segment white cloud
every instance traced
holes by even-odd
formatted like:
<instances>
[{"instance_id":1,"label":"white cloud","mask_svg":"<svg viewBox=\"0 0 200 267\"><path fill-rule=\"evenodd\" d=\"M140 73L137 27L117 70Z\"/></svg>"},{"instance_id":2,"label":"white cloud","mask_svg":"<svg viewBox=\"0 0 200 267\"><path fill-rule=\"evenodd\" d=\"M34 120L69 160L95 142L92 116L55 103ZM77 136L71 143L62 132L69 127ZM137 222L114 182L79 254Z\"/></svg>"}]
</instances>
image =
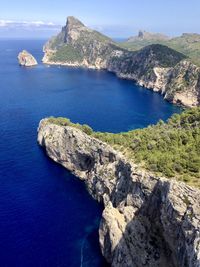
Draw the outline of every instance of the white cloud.
<instances>
[{"instance_id":1,"label":"white cloud","mask_svg":"<svg viewBox=\"0 0 200 267\"><path fill-rule=\"evenodd\" d=\"M25 29L32 28L50 29L60 29L61 25L56 24L52 22L38 21L22 21L6 20L0 19L0 28L8 28L6 29L15 28Z\"/></svg>"},{"instance_id":2,"label":"white cloud","mask_svg":"<svg viewBox=\"0 0 200 267\"><path fill-rule=\"evenodd\" d=\"M14 21L8 20L0 20L0 27L5 27L13 22Z\"/></svg>"}]
</instances>

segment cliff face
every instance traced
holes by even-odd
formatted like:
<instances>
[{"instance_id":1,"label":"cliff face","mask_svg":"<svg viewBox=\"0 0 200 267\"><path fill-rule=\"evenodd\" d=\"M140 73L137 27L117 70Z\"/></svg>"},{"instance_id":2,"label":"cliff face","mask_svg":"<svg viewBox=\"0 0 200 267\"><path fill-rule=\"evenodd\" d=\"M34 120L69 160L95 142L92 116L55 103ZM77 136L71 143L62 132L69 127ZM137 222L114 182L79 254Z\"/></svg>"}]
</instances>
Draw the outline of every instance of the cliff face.
<instances>
[{"instance_id":1,"label":"cliff face","mask_svg":"<svg viewBox=\"0 0 200 267\"><path fill-rule=\"evenodd\" d=\"M68 17L66 25L58 35L48 41L44 48L45 55L42 62L49 64L54 64L70 66L80 66L97 69L106 69L117 74L120 77L134 80L139 84L155 91L162 93L166 99L172 102L188 106L199 106L200 83L198 82L200 78L200 69L188 61L184 55L166 46L156 44L150 45L138 51L132 52L121 48L109 38L96 31L90 29L74 17Z\"/></svg>"},{"instance_id":2,"label":"cliff face","mask_svg":"<svg viewBox=\"0 0 200 267\"><path fill-rule=\"evenodd\" d=\"M131 71L131 69L127 68L126 62L122 62L121 66L120 64L115 64L114 72L120 77L135 80L139 83L138 84L147 88L151 89L156 92L160 92L169 102L176 104L180 104L189 107L200 106L200 68L193 64L187 60L182 60L173 67L163 67L156 61L150 59L151 67L149 63L149 57L141 61L140 62L141 58L138 58L138 64L134 60L134 71ZM108 69L112 71L113 66L112 62Z\"/></svg>"},{"instance_id":3,"label":"cliff face","mask_svg":"<svg viewBox=\"0 0 200 267\"><path fill-rule=\"evenodd\" d=\"M107 59L110 57L113 51L116 48L114 42L109 38L103 35L96 31L92 30L88 28L77 19L73 17L68 17L67 20L66 26L63 27L61 33L57 36L51 39L47 43L44 47L45 55L43 59L43 63L54 64L59 64L71 66L82 66L99 69L106 68ZM117 48L121 51L123 49Z\"/></svg>"},{"instance_id":4,"label":"cliff face","mask_svg":"<svg viewBox=\"0 0 200 267\"><path fill-rule=\"evenodd\" d=\"M60 126L49 123L47 119L41 121L38 130L38 143L43 146L50 158L62 165L84 181L89 191L95 199L102 202L105 208L103 212L100 229L99 228L100 243L103 255L112 266L119 267L137 266L162 267L200 267L200 191L181 183L163 178L157 178L150 174L140 170L133 163L129 162L119 153L106 144L96 139L89 136L78 129L68 126Z\"/></svg>"},{"instance_id":5,"label":"cliff face","mask_svg":"<svg viewBox=\"0 0 200 267\"><path fill-rule=\"evenodd\" d=\"M25 50L23 50L23 51L19 53L18 58L19 63L22 67L23 66L29 67L34 66L38 64L36 60L30 53Z\"/></svg>"}]
</instances>

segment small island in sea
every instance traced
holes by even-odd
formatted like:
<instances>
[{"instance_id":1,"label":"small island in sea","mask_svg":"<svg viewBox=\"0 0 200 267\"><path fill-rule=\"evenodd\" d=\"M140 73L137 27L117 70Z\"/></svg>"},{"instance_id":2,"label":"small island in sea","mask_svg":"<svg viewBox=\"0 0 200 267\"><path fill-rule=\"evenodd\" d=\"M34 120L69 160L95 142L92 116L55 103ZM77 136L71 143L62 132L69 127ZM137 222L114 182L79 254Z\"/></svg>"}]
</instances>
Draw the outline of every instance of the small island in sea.
<instances>
[{"instance_id":1,"label":"small island in sea","mask_svg":"<svg viewBox=\"0 0 200 267\"><path fill-rule=\"evenodd\" d=\"M30 53L25 50L24 50L18 54L18 57L19 65L23 66L28 67L36 66L38 64L35 58Z\"/></svg>"}]
</instances>

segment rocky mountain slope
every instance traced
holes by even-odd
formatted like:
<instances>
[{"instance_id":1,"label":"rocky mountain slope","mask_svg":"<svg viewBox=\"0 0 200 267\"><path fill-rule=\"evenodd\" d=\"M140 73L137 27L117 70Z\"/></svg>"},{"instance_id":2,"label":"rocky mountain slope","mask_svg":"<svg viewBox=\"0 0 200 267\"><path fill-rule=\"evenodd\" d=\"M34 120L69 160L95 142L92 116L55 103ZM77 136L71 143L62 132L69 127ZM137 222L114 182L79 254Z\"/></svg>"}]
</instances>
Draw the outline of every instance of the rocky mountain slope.
<instances>
[{"instance_id":1,"label":"rocky mountain slope","mask_svg":"<svg viewBox=\"0 0 200 267\"><path fill-rule=\"evenodd\" d=\"M166 46L155 44L147 46L138 51L129 51L120 47L109 38L96 31L90 29L74 17L68 17L66 25L62 29L61 33L49 40L44 47L45 54L43 60L44 63L70 66L80 66L98 69L106 69L117 74L120 77L134 80L140 85L158 92L162 93L165 98L169 101L187 106L199 106L200 82L200 69L189 61L184 55Z\"/></svg>"},{"instance_id":2,"label":"rocky mountain slope","mask_svg":"<svg viewBox=\"0 0 200 267\"><path fill-rule=\"evenodd\" d=\"M134 266L139 267L143 266L150 267L200 267L200 190L189 187L185 184L163 178L159 178L147 172L140 170L137 165L127 160L121 153L116 151L105 143L90 136L79 129L69 126L63 126L52 123L47 119L43 119L40 123L38 130L38 142L43 147L50 158L62 165L84 181L93 197L104 204L104 209L99 231L101 248L103 254L109 263L114 267L130 267Z\"/></svg>"},{"instance_id":3,"label":"rocky mountain slope","mask_svg":"<svg viewBox=\"0 0 200 267\"><path fill-rule=\"evenodd\" d=\"M38 64L35 58L30 53L25 50L24 50L18 54L18 57L19 65L29 67L34 66Z\"/></svg>"},{"instance_id":4,"label":"rocky mountain slope","mask_svg":"<svg viewBox=\"0 0 200 267\"><path fill-rule=\"evenodd\" d=\"M45 55L43 59L43 63L53 64L57 64L77 66L84 66L97 69L106 68L107 59L110 57L113 52L117 48L113 41L109 38L103 35L96 31L92 30L88 28L84 25L77 19L73 17L68 17L67 20L66 26L63 27L61 33L57 36L50 39L44 47ZM119 48L119 52L124 50Z\"/></svg>"},{"instance_id":5,"label":"rocky mountain slope","mask_svg":"<svg viewBox=\"0 0 200 267\"><path fill-rule=\"evenodd\" d=\"M131 42L130 43L144 40L147 41L153 41L153 40L157 42L158 41L165 41L170 39L171 38L166 35L159 33L153 33L145 31L139 30L141 31L139 31L137 36L135 36L128 38L127 42Z\"/></svg>"}]
</instances>

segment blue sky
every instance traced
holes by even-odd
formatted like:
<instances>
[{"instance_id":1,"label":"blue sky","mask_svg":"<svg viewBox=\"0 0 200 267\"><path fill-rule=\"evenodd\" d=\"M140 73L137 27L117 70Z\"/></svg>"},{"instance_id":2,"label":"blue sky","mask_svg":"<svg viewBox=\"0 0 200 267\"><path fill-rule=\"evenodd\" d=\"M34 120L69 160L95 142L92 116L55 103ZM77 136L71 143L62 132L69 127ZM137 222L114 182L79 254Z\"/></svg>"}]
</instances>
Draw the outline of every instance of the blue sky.
<instances>
[{"instance_id":1,"label":"blue sky","mask_svg":"<svg viewBox=\"0 0 200 267\"><path fill-rule=\"evenodd\" d=\"M36 37L49 36L56 33L65 22L67 16L71 15L75 16L81 20L87 25L99 30L113 37L127 37L136 34L139 29L155 32L162 32L171 35L179 35L184 32L195 32L200 33L200 0L112 0L58 0L54 1L46 0L20 0L16 1L10 0L6 0L1 2L0 23L0 37L9 36L24 37L33 35Z\"/></svg>"}]
</instances>

